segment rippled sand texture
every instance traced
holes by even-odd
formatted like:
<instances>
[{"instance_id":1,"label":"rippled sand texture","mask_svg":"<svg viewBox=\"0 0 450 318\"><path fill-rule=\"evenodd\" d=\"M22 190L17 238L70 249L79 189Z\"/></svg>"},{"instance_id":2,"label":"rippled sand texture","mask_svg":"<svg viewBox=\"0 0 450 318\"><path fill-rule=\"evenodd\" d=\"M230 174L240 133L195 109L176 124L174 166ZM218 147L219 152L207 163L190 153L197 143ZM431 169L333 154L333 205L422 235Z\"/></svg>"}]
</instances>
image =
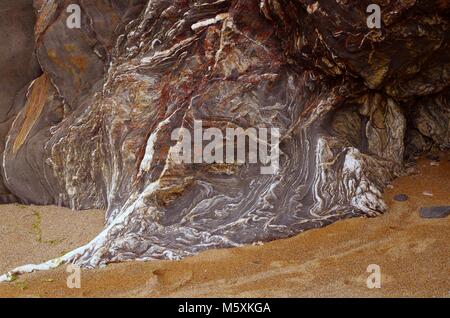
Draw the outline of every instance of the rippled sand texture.
<instances>
[{"instance_id":1,"label":"rippled sand texture","mask_svg":"<svg viewBox=\"0 0 450 318\"><path fill-rule=\"evenodd\" d=\"M252 297L314 297L318 296L383 297L411 296L416 297L450 297L450 285L450 218L440 219L421 219L418 215L418 208L424 206L450 204L450 154L441 155L439 166L430 165L430 160L420 160L417 166L418 174L400 178L393 183L394 188L385 193L385 198L390 207L387 213L379 217L369 219L363 218L344 220L324 228L308 231L290 239L280 240L260 246L208 251L181 261L156 261L144 263L127 263L111 265L106 268L82 271L82 288L76 291L66 288L66 274L63 267L49 272L40 272L20 277L16 282L0 284L0 296L39 297L155 297L160 296L201 297L225 296ZM366 286L368 264L377 264L381 266L382 278L382 288L369 290ZM19 255L12 248L2 258L1 268L5 268L4 261L14 257L16 264L33 258L37 260L42 258L41 249L30 250L30 255ZM87 233L83 227L73 226L71 237L83 236ZM408 194L409 198L407 202L396 202L391 198L398 193ZM50 212L48 222L59 220L56 214ZM2 241L11 237L12 233L2 234ZM434 195L423 195L424 190Z\"/></svg>"}]
</instances>

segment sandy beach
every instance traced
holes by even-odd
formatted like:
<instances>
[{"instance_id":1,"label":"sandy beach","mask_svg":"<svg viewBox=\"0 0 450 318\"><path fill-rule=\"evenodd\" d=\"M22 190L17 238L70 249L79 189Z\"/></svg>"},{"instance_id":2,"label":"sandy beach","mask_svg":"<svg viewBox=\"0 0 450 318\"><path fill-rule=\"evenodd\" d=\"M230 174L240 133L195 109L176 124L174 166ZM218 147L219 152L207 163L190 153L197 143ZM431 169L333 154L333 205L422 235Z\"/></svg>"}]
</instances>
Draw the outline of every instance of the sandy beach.
<instances>
[{"instance_id":1,"label":"sandy beach","mask_svg":"<svg viewBox=\"0 0 450 318\"><path fill-rule=\"evenodd\" d=\"M64 208L53 206L28 206L16 204L0 205L0 272L5 272L26 263L40 263L61 255L88 242L100 232L104 225L104 211L94 210L79 212Z\"/></svg>"},{"instance_id":2,"label":"sandy beach","mask_svg":"<svg viewBox=\"0 0 450 318\"><path fill-rule=\"evenodd\" d=\"M439 205L450 205L450 153L440 154L439 163L424 158L418 161L415 174L396 179L384 195L389 207L388 213L373 219L357 218L341 221L324 228L308 231L290 239L280 240L262 245L222 250L211 250L180 261L155 261L143 263L136 262L111 265L100 269L82 271L81 289L68 289L66 282L68 274L64 266L52 271L35 273L21 276L12 283L0 283L0 297L318 297L450 297L450 217L442 219L424 219L419 216L419 207ZM19 265L42 262L62 254L89 241L103 228L104 211L76 212L61 208L12 205L0 206L0 269L2 273ZM378 264L381 269L382 284L380 289L369 289L366 285L368 264ZM392 198L398 194L406 194L409 199L404 202L397 202Z\"/></svg>"}]
</instances>

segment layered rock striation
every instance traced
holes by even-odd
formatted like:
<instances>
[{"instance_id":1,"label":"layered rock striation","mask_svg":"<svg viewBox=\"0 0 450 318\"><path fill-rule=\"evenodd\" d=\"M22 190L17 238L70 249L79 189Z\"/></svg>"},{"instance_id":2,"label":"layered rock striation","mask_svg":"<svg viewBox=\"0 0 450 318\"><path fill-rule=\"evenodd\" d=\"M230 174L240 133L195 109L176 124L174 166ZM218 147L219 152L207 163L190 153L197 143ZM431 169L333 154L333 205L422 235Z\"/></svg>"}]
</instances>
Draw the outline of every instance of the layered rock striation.
<instances>
[{"instance_id":1,"label":"layered rock striation","mask_svg":"<svg viewBox=\"0 0 450 318\"><path fill-rule=\"evenodd\" d=\"M34 1L35 13L31 1L8 1L0 3L0 15L25 15L21 25L9 23L7 33L14 36L12 48L0 47L0 63L5 71L0 98L1 138L3 145L2 184L3 200L37 204L59 204L79 210L95 208L107 209L105 230L89 244L45 264L20 268L10 273L49 268L64 262L91 267L124 260L177 259L211 248L235 246L286 237L348 217L377 215L387 209L380 195L385 185L404 172L405 159L433 148L450 146L449 61L449 3L445 1L413 1L209 0L160 0L60 1ZM171 138L174 130L181 127L191 132L198 121L221 130L234 127L278 128L280 132L280 165L274 174L262 175L257 165L244 163L178 163L173 159L182 141ZM370 29L367 24L367 8L372 2L381 6L381 29ZM67 26L69 4L77 4L81 9L81 27L72 29Z\"/></svg>"}]
</instances>

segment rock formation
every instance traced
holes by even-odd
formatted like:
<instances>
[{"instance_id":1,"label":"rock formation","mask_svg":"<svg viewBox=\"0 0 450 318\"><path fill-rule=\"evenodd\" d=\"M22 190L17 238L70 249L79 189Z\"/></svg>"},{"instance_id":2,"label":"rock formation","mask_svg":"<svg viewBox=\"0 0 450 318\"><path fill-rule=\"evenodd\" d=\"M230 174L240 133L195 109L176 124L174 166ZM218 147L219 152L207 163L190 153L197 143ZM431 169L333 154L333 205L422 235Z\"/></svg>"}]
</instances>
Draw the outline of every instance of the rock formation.
<instances>
[{"instance_id":1,"label":"rock formation","mask_svg":"<svg viewBox=\"0 0 450 318\"><path fill-rule=\"evenodd\" d=\"M1 139L3 143L2 200L36 204L59 204L79 210L94 208L106 209L106 229L89 244L45 264L19 268L9 274L54 267L65 261L88 268L124 260L178 259L210 248L229 247L286 237L348 217L377 215L387 209L380 196L385 185L404 171L405 160L436 147L450 147L450 114L449 2L441 0L342 0L338 1L288 0L57 0L35 1L36 19L31 0L1 2L3 42L0 52L3 90L0 95ZM254 164L179 164L172 160L182 141L170 139L173 130L180 127L190 130L199 119L207 127L263 127L280 129L280 166L274 175L262 175ZM367 28L367 7L374 2L381 7L381 28ZM81 27L70 29L66 23L71 13L66 10L71 3L81 7Z\"/></svg>"}]
</instances>

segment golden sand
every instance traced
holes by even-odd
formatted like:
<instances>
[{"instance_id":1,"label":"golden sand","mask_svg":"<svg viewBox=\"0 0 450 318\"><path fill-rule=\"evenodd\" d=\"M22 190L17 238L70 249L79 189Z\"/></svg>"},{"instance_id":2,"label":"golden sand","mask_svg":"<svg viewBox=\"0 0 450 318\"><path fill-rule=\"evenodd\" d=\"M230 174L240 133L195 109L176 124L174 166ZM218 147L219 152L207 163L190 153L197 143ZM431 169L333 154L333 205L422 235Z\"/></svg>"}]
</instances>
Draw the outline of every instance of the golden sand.
<instances>
[{"instance_id":1,"label":"golden sand","mask_svg":"<svg viewBox=\"0 0 450 318\"><path fill-rule=\"evenodd\" d=\"M179 261L156 261L144 263L135 262L111 265L101 269L82 271L81 289L68 289L66 282L68 274L63 267L47 272L40 272L22 276L13 282L0 284L0 297L256 297L446 297L450 297L450 217L443 219L421 219L417 211L421 206L450 205L450 153L444 153L438 165L432 165L429 160L421 159L416 166L419 173L397 179L386 193L384 198L390 207L388 212L382 216L370 219L357 218L341 221L324 228L308 231L290 239L276 241L259 246L207 251L196 256ZM0 207L1 270L33 261L43 261L59 255L62 249L69 249L85 243L102 229L103 213L98 211L57 213L57 207L23 207L10 210L11 206ZM367 289L366 281L369 275L367 268L369 264L378 264L381 269L381 289ZM36 233L33 229L33 209L39 209L42 220L42 242L36 242ZM393 201L393 195L401 193L408 195L410 200L404 202ZM48 244L51 239L63 239L58 243Z\"/></svg>"}]
</instances>

